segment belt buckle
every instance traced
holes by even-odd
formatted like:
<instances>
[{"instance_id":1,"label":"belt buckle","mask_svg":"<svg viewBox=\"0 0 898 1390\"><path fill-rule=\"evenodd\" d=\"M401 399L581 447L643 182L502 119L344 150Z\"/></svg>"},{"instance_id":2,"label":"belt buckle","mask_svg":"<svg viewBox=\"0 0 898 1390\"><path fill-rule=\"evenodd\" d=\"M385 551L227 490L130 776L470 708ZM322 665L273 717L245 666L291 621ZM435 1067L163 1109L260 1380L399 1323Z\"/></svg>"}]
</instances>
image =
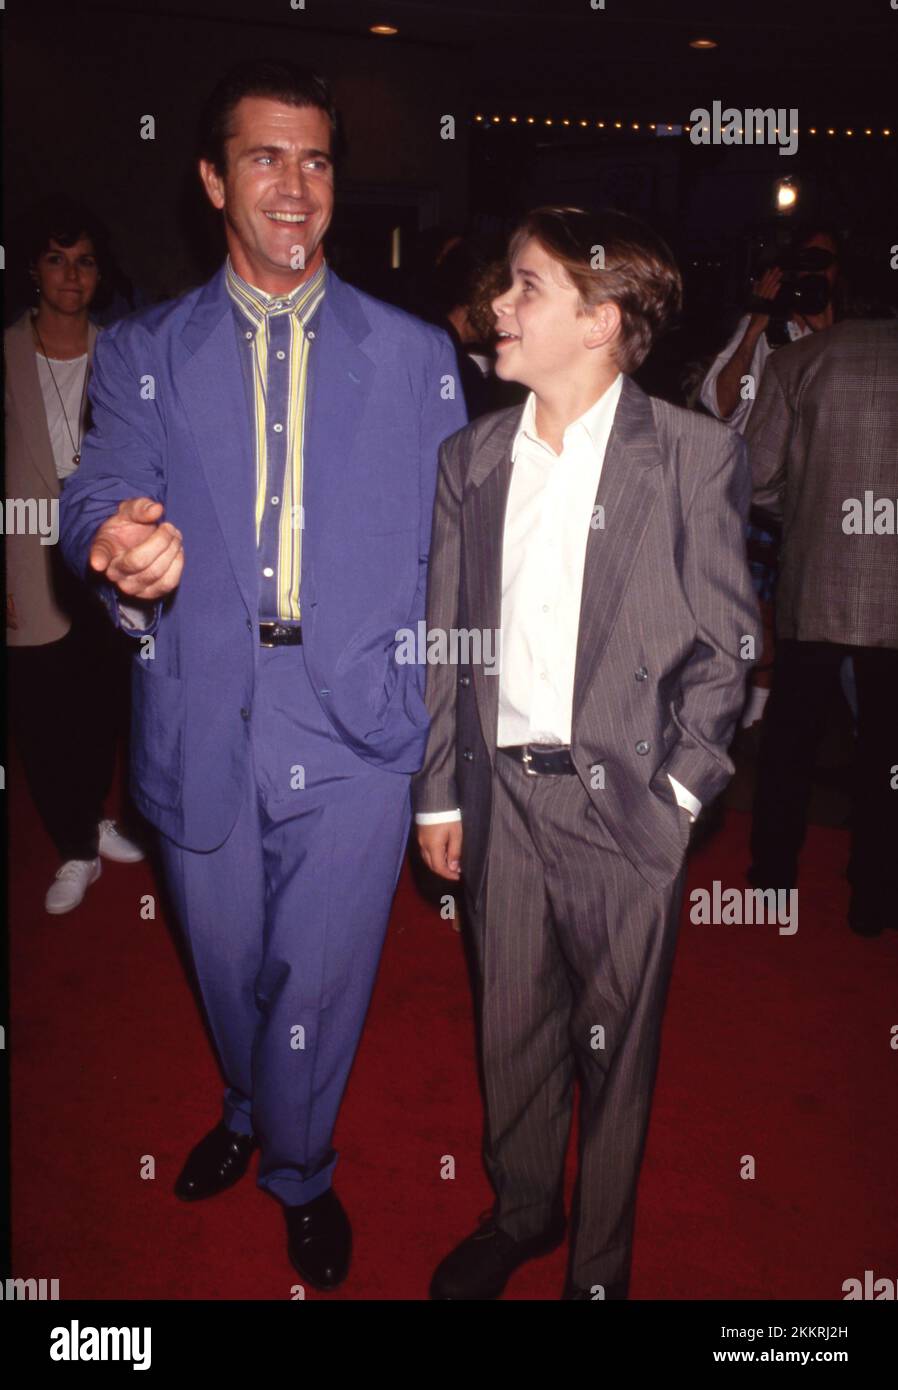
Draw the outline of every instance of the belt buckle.
<instances>
[{"instance_id":1,"label":"belt buckle","mask_svg":"<svg viewBox=\"0 0 898 1390\"><path fill-rule=\"evenodd\" d=\"M272 648L276 645L274 641L265 641L261 634L266 630L273 635L273 631L276 625L271 622L263 622L259 624L260 636L260 645L267 648Z\"/></svg>"},{"instance_id":2,"label":"belt buckle","mask_svg":"<svg viewBox=\"0 0 898 1390\"><path fill-rule=\"evenodd\" d=\"M531 750L531 745L524 745L524 750L521 758L524 769L526 775L533 777L538 776L537 771L529 765L533 762L533 756Z\"/></svg>"}]
</instances>

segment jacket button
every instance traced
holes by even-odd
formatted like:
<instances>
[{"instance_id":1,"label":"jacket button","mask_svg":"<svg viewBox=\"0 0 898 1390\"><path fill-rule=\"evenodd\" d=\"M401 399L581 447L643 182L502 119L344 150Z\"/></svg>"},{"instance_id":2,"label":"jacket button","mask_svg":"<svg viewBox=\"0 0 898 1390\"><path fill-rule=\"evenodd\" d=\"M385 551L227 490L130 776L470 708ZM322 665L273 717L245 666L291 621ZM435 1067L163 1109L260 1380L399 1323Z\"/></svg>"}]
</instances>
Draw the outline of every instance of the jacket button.
<instances>
[{"instance_id":1,"label":"jacket button","mask_svg":"<svg viewBox=\"0 0 898 1390\"><path fill-rule=\"evenodd\" d=\"M463 687L468 687L470 684L470 676L466 674L459 677L459 685Z\"/></svg>"},{"instance_id":2,"label":"jacket button","mask_svg":"<svg viewBox=\"0 0 898 1390\"><path fill-rule=\"evenodd\" d=\"M247 708L243 707L240 712L242 719L248 720L250 716L250 712Z\"/></svg>"},{"instance_id":3,"label":"jacket button","mask_svg":"<svg viewBox=\"0 0 898 1390\"><path fill-rule=\"evenodd\" d=\"M640 740L635 746L635 751L640 755L646 755L650 750L650 745L648 741Z\"/></svg>"},{"instance_id":4,"label":"jacket button","mask_svg":"<svg viewBox=\"0 0 898 1390\"><path fill-rule=\"evenodd\" d=\"M251 619L247 618L246 623L247 629L252 632L253 628L253 624Z\"/></svg>"},{"instance_id":5,"label":"jacket button","mask_svg":"<svg viewBox=\"0 0 898 1390\"><path fill-rule=\"evenodd\" d=\"M466 748L463 752L463 758L467 761L473 761L474 756L472 750Z\"/></svg>"},{"instance_id":6,"label":"jacket button","mask_svg":"<svg viewBox=\"0 0 898 1390\"><path fill-rule=\"evenodd\" d=\"M649 675L645 666L641 666L634 672L636 681L645 681Z\"/></svg>"}]
</instances>

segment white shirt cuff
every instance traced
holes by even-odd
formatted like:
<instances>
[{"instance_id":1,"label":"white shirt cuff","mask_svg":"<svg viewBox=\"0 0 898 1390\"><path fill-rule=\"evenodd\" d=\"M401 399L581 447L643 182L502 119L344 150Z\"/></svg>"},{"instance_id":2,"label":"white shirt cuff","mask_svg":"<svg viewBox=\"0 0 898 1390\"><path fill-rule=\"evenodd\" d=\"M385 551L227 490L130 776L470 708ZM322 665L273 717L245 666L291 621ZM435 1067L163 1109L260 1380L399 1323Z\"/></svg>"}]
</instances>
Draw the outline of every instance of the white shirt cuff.
<instances>
[{"instance_id":1,"label":"white shirt cuff","mask_svg":"<svg viewBox=\"0 0 898 1390\"><path fill-rule=\"evenodd\" d=\"M688 811L690 819L693 823L702 810L702 803L681 784L669 774L667 774L676 799L680 807Z\"/></svg>"},{"instance_id":2,"label":"white shirt cuff","mask_svg":"<svg viewBox=\"0 0 898 1390\"><path fill-rule=\"evenodd\" d=\"M418 813L415 816L415 823L423 825L456 822L461 820L461 810L458 808L454 810L442 812Z\"/></svg>"}]
</instances>

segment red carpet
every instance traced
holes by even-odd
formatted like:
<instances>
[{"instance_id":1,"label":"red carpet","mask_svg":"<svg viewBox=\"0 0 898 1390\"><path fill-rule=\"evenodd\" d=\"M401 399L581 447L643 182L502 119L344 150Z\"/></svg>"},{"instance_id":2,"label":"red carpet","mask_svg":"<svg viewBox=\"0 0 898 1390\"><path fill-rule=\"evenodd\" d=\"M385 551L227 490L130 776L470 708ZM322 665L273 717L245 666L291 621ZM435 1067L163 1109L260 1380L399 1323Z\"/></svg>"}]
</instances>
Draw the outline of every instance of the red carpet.
<instances>
[{"instance_id":1,"label":"red carpet","mask_svg":"<svg viewBox=\"0 0 898 1390\"><path fill-rule=\"evenodd\" d=\"M780 937L775 926L696 926L684 920L665 1025L662 1058L639 1197L632 1296L638 1299L841 1299L843 1281L869 1270L896 1279L898 1109L895 1102L898 931L867 941L847 931L846 833L815 828L805 849L798 934ZM286 1260L281 1210L248 1179L216 1200L185 1207L170 1188L190 1147L219 1117L220 1081L176 949L163 920L141 920L140 898L155 891L150 867L109 864L76 913L52 919L43 912L43 894L57 865L14 767L10 771L12 896L13 1236L16 1276L59 1277L62 1299L288 1299L297 1278ZM335 1139L341 1154L336 1185L355 1225L354 1263L348 1282L332 1299L423 1299L434 1265L492 1199L479 1157L481 1122L468 987L460 936L419 895L406 868L394 908L379 980ZM748 818L730 811L724 831L692 862L689 886L744 886ZM518 1271L505 1297L557 1300L565 1267L562 1251ZM755 1180L739 1177L744 1154L755 1159ZM439 1177L444 1154L455 1159L455 1179ZM156 1164L153 1181L140 1176L149 1155Z\"/></svg>"}]
</instances>

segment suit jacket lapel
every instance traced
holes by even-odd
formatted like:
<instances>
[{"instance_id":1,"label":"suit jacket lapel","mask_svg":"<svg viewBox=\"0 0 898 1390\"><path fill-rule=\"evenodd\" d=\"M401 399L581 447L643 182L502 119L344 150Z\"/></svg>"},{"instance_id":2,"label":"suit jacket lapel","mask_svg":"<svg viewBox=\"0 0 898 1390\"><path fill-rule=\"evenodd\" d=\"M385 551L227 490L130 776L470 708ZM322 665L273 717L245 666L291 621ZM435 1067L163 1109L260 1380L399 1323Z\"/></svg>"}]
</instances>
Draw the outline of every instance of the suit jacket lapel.
<instances>
[{"instance_id":1,"label":"suit jacket lapel","mask_svg":"<svg viewBox=\"0 0 898 1390\"><path fill-rule=\"evenodd\" d=\"M660 480L658 468L662 460L649 396L625 376L606 451L596 498L597 520L603 523L590 530L585 557L572 715L573 728L613 629L630 575L658 495Z\"/></svg>"},{"instance_id":2,"label":"suit jacket lapel","mask_svg":"<svg viewBox=\"0 0 898 1390\"><path fill-rule=\"evenodd\" d=\"M317 320L305 421L303 505L307 526L302 539L301 588L305 615L310 617L317 594L318 561L334 564L334 538L345 536L350 544L354 526L347 522L356 516L359 479L353 476L353 467L370 469L370 457L353 448L377 367L360 346L371 332L359 295L328 268L326 290Z\"/></svg>"},{"instance_id":3,"label":"suit jacket lapel","mask_svg":"<svg viewBox=\"0 0 898 1390\"><path fill-rule=\"evenodd\" d=\"M258 580L256 560L253 423L248 416L239 341L233 317L233 303L227 290L224 266L202 290L180 339L189 355L176 376L184 411L187 416L236 580L251 616L258 612Z\"/></svg>"}]
</instances>

